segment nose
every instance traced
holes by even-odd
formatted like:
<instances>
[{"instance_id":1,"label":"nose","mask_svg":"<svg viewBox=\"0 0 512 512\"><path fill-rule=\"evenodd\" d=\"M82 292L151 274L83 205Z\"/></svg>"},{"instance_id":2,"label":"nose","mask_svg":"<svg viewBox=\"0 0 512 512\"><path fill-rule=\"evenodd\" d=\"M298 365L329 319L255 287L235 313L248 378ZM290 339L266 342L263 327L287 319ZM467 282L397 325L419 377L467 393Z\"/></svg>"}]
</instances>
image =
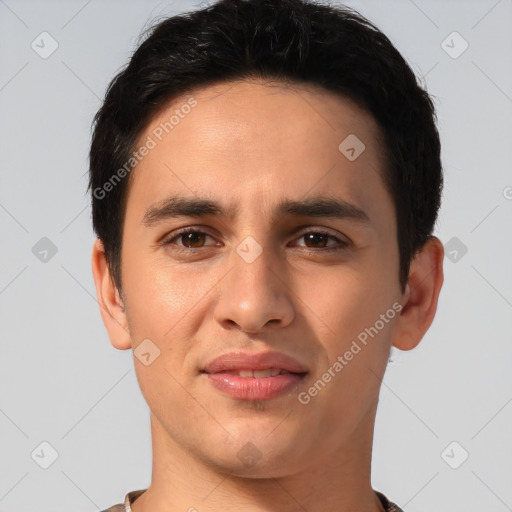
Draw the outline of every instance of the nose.
<instances>
[{"instance_id":1,"label":"nose","mask_svg":"<svg viewBox=\"0 0 512 512\"><path fill-rule=\"evenodd\" d=\"M245 257L243 243L241 251L233 254L231 269L226 276L219 284L220 288L219 297L216 303L214 315L217 322L225 329L231 329L235 327L248 334L255 334L269 328L282 328L290 324L293 320L295 313L292 290L287 282L286 271L283 264L271 250L265 249L254 259Z\"/></svg>"}]
</instances>

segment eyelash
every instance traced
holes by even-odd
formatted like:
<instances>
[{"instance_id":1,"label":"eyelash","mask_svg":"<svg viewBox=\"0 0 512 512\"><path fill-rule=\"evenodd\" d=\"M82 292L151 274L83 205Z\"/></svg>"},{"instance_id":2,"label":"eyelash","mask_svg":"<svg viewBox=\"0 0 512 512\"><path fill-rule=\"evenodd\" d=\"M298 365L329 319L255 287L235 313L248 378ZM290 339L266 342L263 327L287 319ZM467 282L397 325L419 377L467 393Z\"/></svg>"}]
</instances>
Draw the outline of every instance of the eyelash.
<instances>
[{"instance_id":1,"label":"eyelash","mask_svg":"<svg viewBox=\"0 0 512 512\"><path fill-rule=\"evenodd\" d=\"M305 231L300 234L298 238L304 237L305 235L312 234L324 235L337 241L339 245L334 247L326 248L304 248L308 251L326 253L330 253L342 250L348 247L350 244L344 241L339 238L322 231L314 230ZM173 245L173 241L185 234L191 233L209 236L213 238L209 233L193 228L185 228L175 233L171 236L173 237L164 239L161 243L161 245L166 246ZM176 246L175 250L181 252L194 253L204 248L205 247L197 248L189 248L180 246Z\"/></svg>"}]
</instances>

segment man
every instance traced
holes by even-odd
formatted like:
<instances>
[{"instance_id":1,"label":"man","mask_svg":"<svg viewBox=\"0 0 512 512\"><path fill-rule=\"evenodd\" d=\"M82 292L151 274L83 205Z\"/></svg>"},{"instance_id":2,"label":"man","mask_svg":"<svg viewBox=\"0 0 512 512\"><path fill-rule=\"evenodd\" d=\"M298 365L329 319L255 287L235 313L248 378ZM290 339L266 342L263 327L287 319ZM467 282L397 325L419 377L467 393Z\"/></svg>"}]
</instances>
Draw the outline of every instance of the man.
<instances>
[{"instance_id":1,"label":"man","mask_svg":"<svg viewBox=\"0 0 512 512\"><path fill-rule=\"evenodd\" d=\"M131 491L109 512L248 511L370 512L402 510L381 492L373 490L370 481L373 432L380 388L391 346L407 351L416 347L433 321L443 280L443 245L432 233L440 204L442 181L439 139L432 102L396 49L376 27L352 10L296 0L223 0L205 9L169 18L156 25L109 87L104 103L96 116L90 155L90 185L96 241L93 248L92 265L101 314L114 348L133 349L137 378L151 414L153 468L150 488Z\"/></svg>"}]
</instances>

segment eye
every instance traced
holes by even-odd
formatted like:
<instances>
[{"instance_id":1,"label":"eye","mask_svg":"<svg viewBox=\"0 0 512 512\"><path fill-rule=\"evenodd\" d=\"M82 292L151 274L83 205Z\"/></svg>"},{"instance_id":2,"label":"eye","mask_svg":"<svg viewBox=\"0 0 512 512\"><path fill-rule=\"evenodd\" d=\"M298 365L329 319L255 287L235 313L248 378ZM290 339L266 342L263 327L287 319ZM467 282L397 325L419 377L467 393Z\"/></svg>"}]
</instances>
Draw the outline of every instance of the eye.
<instances>
[{"instance_id":1,"label":"eye","mask_svg":"<svg viewBox=\"0 0 512 512\"><path fill-rule=\"evenodd\" d=\"M320 244L320 247L305 247L308 249L313 249L311 250L319 249L315 252L331 252L343 249L349 246L349 243L335 236L325 232L319 231L308 231L301 234L298 239L305 239L307 243ZM333 247L324 247L327 242L329 238L333 240L338 243Z\"/></svg>"},{"instance_id":2,"label":"eye","mask_svg":"<svg viewBox=\"0 0 512 512\"><path fill-rule=\"evenodd\" d=\"M189 227L174 233L172 237L165 239L160 243L165 246L175 245L178 250L188 251L193 252L204 247L205 237L213 238L207 233L194 228ZM297 240L305 239L307 244L313 244L313 247L305 246L305 248L314 252L332 252L344 249L351 244L331 234L321 231L312 230L312 231L303 232ZM329 239L338 243L332 247L325 247ZM181 240L182 244L174 243Z\"/></svg>"},{"instance_id":3,"label":"eye","mask_svg":"<svg viewBox=\"0 0 512 512\"><path fill-rule=\"evenodd\" d=\"M201 244L201 240L207 237L211 237L206 233L193 228L185 228L174 234L172 238L165 239L161 244L165 246L170 245L177 245L177 247L191 250L198 249L202 248ZM174 240L179 240L183 242L183 245L178 244L174 244Z\"/></svg>"}]
</instances>

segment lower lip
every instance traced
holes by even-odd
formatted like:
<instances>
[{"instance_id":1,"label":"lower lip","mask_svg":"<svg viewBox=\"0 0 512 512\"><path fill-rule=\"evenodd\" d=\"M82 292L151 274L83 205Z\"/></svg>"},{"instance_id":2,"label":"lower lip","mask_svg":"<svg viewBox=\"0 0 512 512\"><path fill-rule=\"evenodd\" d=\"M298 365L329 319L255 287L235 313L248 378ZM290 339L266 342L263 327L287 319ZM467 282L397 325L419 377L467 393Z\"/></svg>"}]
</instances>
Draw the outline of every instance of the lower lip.
<instances>
[{"instance_id":1,"label":"lower lip","mask_svg":"<svg viewBox=\"0 0 512 512\"><path fill-rule=\"evenodd\" d=\"M212 374L206 373L209 380L216 388L234 398L242 400L267 400L292 390L303 380L305 374L281 374L276 376L259 378L249 377L241 377L236 375L225 373L216 373Z\"/></svg>"}]
</instances>

